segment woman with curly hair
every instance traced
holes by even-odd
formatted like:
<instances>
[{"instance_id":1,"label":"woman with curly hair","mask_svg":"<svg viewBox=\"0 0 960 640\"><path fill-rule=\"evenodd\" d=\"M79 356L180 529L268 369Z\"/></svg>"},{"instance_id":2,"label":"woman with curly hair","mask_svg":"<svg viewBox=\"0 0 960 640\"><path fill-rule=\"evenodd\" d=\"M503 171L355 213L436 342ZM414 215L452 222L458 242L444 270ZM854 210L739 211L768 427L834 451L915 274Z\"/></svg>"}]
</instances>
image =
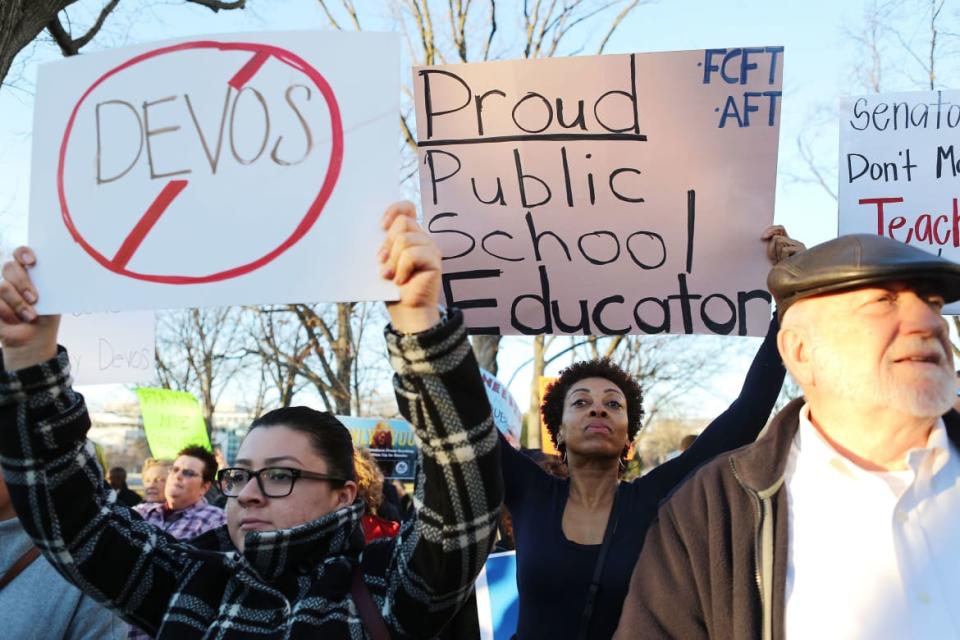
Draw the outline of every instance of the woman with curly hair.
<instances>
[{"instance_id":1,"label":"woman with curly hair","mask_svg":"<svg viewBox=\"0 0 960 640\"><path fill-rule=\"evenodd\" d=\"M778 396L785 373L776 345L778 327L775 314L769 331L750 368L738 399L709 425L687 451L630 483L619 481L630 444L640 430L643 416L641 384L608 359L579 362L562 371L558 380L545 392L541 408L543 421L568 467L569 479L550 475L521 453L502 442L501 457L505 488L505 505L513 519L517 553L517 578L520 600L517 639L524 640L535 638L604 640L613 637L630 580L648 528L660 504L693 470L718 454L751 443L764 426ZM802 249L803 245L790 239L781 227L770 227L763 235L771 261L775 263Z\"/></svg>"}]
</instances>

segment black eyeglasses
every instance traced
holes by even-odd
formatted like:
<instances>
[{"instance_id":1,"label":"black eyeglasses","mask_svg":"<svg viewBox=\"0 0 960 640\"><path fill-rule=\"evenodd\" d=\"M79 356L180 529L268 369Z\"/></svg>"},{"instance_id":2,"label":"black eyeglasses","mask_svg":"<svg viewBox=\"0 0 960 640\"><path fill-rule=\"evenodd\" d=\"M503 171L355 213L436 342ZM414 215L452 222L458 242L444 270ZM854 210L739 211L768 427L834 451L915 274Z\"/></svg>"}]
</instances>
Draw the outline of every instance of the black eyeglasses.
<instances>
[{"instance_id":1,"label":"black eyeglasses","mask_svg":"<svg viewBox=\"0 0 960 640\"><path fill-rule=\"evenodd\" d=\"M272 498L280 498L290 495L296 480L301 478L315 480L328 481L341 484L346 483L345 479L324 474L315 473L299 469L282 467L268 467L255 471L243 468L225 468L220 470L217 475L217 486L226 497L237 497L253 476L256 478L259 489L264 496Z\"/></svg>"}]
</instances>

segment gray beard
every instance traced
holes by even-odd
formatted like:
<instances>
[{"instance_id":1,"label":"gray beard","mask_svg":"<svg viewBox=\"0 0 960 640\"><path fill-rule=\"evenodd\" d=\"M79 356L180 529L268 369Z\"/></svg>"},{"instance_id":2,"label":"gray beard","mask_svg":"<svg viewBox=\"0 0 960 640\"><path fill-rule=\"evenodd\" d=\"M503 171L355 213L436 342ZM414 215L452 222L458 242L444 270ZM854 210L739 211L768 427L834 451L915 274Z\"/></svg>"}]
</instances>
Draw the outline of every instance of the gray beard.
<instances>
[{"instance_id":1,"label":"gray beard","mask_svg":"<svg viewBox=\"0 0 960 640\"><path fill-rule=\"evenodd\" d=\"M923 373L907 385L889 376L881 375L879 380L866 380L854 378L829 349L815 349L813 354L816 380L819 386L853 403L865 406L883 407L917 418L933 418L940 417L952 408L956 395L956 375L952 368L952 354L948 354L940 367Z\"/></svg>"}]
</instances>

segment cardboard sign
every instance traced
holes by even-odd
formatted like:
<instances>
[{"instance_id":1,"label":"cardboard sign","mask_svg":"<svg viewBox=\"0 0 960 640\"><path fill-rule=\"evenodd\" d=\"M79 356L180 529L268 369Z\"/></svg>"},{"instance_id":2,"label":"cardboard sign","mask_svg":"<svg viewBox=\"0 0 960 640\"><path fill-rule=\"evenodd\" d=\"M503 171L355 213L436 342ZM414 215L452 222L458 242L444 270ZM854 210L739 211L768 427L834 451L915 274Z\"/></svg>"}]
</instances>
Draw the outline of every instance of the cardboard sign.
<instances>
[{"instance_id":1,"label":"cardboard sign","mask_svg":"<svg viewBox=\"0 0 960 640\"><path fill-rule=\"evenodd\" d=\"M349 416L336 416L350 431L355 447L368 449L384 473L385 478L409 481L415 480L417 452L416 440L411 425L404 420L390 419L364 418Z\"/></svg>"},{"instance_id":2,"label":"cardboard sign","mask_svg":"<svg viewBox=\"0 0 960 640\"><path fill-rule=\"evenodd\" d=\"M191 445L199 445L212 450L199 402L193 395L187 392L158 388L138 388L136 392L139 400L143 419L144 429L152 457L160 459L174 460L180 450Z\"/></svg>"},{"instance_id":3,"label":"cardboard sign","mask_svg":"<svg viewBox=\"0 0 960 640\"><path fill-rule=\"evenodd\" d=\"M960 91L927 91L868 95L845 100L841 107L838 206L838 234L871 233L889 237L955 261L960 261L960 209L957 185L960 180L960 145L954 142L955 133L960 130ZM960 314L960 302L945 307L945 313Z\"/></svg>"},{"instance_id":4,"label":"cardboard sign","mask_svg":"<svg viewBox=\"0 0 960 640\"><path fill-rule=\"evenodd\" d=\"M140 383L152 381L155 376L155 316L151 311L101 314L68 314L62 317L58 340L68 351L74 383L78 385L121 383Z\"/></svg>"},{"instance_id":5,"label":"cardboard sign","mask_svg":"<svg viewBox=\"0 0 960 640\"><path fill-rule=\"evenodd\" d=\"M448 304L463 308L472 333L540 334L705 333L764 336L768 323L770 297L764 286L769 267L760 236L773 217L783 58L782 46L496 62L416 68L414 74L424 223L444 252L444 293Z\"/></svg>"},{"instance_id":6,"label":"cardboard sign","mask_svg":"<svg viewBox=\"0 0 960 640\"><path fill-rule=\"evenodd\" d=\"M510 640L516 632L519 613L519 599L516 574L516 553L512 551L490 555L475 584L479 623L481 640Z\"/></svg>"},{"instance_id":7,"label":"cardboard sign","mask_svg":"<svg viewBox=\"0 0 960 640\"><path fill-rule=\"evenodd\" d=\"M488 400L490 402L493 421L506 438L515 448L519 448L523 417L523 413L513 396L505 385L489 372L481 368L481 374L483 379Z\"/></svg>"},{"instance_id":8,"label":"cardboard sign","mask_svg":"<svg viewBox=\"0 0 960 640\"><path fill-rule=\"evenodd\" d=\"M386 205L395 198L399 155L395 131L400 88L395 68L400 38L391 34L297 32L235 35L146 45L79 56L39 67L34 130L29 239L39 258L33 277L42 293L40 313L187 307L253 303L395 299L395 289L380 279L375 254L383 238L378 222Z\"/></svg>"}]
</instances>

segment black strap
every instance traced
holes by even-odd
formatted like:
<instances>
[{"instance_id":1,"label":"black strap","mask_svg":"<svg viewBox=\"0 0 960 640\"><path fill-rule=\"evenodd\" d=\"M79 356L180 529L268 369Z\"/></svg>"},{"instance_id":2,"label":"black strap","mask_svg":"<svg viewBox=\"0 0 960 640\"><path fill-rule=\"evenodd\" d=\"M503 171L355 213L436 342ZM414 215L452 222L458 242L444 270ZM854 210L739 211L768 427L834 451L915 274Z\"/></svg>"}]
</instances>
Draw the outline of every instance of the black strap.
<instances>
[{"instance_id":1,"label":"black strap","mask_svg":"<svg viewBox=\"0 0 960 640\"><path fill-rule=\"evenodd\" d=\"M40 556L40 550L33 546L20 557L7 571L0 580L0 591L7 585Z\"/></svg>"},{"instance_id":2,"label":"black strap","mask_svg":"<svg viewBox=\"0 0 960 640\"><path fill-rule=\"evenodd\" d=\"M364 626L374 640L390 640L391 636L385 623L376 605L363 580L361 570L358 564L354 566L351 588L351 594Z\"/></svg>"},{"instance_id":3,"label":"black strap","mask_svg":"<svg viewBox=\"0 0 960 640\"><path fill-rule=\"evenodd\" d=\"M597 560L582 616L578 640L588 640L590 625L598 592L607 554L617 527L620 514L618 506L619 483L616 489L601 547Z\"/></svg>"}]
</instances>

